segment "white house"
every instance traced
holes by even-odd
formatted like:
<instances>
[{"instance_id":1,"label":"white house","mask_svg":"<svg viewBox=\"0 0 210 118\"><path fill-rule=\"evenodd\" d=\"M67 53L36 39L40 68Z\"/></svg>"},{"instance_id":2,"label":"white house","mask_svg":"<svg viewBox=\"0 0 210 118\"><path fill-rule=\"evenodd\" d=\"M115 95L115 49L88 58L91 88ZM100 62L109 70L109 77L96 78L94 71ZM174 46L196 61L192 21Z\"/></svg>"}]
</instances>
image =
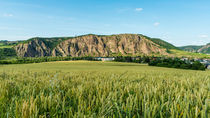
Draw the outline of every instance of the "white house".
<instances>
[{"instance_id":1,"label":"white house","mask_svg":"<svg viewBox=\"0 0 210 118\"><path fill-rule=\"evenodd\" d=\"M114 61L116 59L113 57L99 57L95 58L95 59L103 61Z\"/></svg>"},{"instance_id":2,"label":"white house","mask_svg":"<svg viewBox=\"0 0 210 118\"><path fill-rule=\"evenodd\" d=\"M207 64L206 67L208 69L210 69L210 64Z\"/></svg>"}]
</instances>

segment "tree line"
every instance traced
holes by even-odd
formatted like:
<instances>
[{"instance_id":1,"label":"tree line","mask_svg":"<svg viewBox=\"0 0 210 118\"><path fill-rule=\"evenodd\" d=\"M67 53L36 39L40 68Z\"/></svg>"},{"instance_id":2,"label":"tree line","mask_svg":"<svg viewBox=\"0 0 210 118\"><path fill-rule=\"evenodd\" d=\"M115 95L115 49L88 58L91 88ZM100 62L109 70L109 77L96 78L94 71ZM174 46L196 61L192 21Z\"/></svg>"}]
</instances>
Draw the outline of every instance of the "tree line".
<instances>
[{"instance_id":1,"label":"tree line","mask_svg":"<svg viewBox=\"0 0 210 118\"><path fill-rule=\"evenodd\" d=\"M155 59L154 59L149 62L149 66L157 66L162 67L175 68L184 69L199 70L204 70L206 69L205 66L198 61L185 61L181 60L178 58L173 59L171 58L163 59L157 58Z\"/></svg>"},{"instance_id":2,"label":"tree line","mask_svg":"<svg viewBox=\"0 0 210 118\"><path fill-rule=\"evenodd\" d=\"M0 60L5 59L9 57L15 57L16 55L16 51L12 48L0 48Z\"/></svg>"},{"instance_id":3,"label":"tree line","mask_svg":"<svg viewBox=\"0 0 210 118\"><path fill-rule=\"evenodd\" d=\"M151 56L152 57L145 56L139 57L141 56L137 57L132 57L128 56L122 57L124 56L120 56L115 58L115 61L120 62L125 62L142 63L148 63L149 66L156 66L161 67L176 68L183 69L200 70L204 70L206 69L205 66L198 61L191 60L187 61L184 61L178 58L159 57L155 57Z\"/></svg>"},{"instance_id":4,"label":"tree line","mask_svg":"<svg viewBox=\"0 0 210 118\"><path fill-rule=\"evenodd\" d=\"M0 60L0 64L20 64L35 63L47 62L58 61L64 61L79 60L86 60L93 61L97 61L94 57L90 57L86 56L88 57L28 57L18 58L10 60Z\"/></svg>"},{"instance_id":5,"label":"tree line","mask_svg":"<svg viewBox=\"0 0 210 118\"><path fill-rule=\"evenodd\" d=\"M139 56L135 57L127 56L116 56L118 57L114 57L116 62L123 62L140 63L148 63L149 66L156 66L160 67L177 68L183 69L200 70L204 70L206 69L205 66L198 61L192 61L194 60L188 61L184 61L178 58L173 58L159 57ZM58 61L63 61L80 60L98 61L100 61L94 57L87 56L85 57L73 57L67 56L69 57L29 57L19 58L7 60L0 60L0 64L18 64L35 63L47 62Z\"/></svg>"}]
</instances>

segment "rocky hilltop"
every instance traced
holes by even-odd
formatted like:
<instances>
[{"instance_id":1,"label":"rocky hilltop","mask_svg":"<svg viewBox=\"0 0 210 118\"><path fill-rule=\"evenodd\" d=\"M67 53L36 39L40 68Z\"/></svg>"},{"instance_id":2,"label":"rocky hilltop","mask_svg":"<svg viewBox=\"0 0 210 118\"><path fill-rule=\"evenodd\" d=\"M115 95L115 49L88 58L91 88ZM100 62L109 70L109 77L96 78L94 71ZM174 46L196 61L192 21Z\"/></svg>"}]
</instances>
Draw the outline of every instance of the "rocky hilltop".
<instances>
[{"instance_id":1,"label":"rocky hilltop","mask_svg":"<svg viewBox=\"0 0 210 118\"><path fill-rule=\"evenodd\" d=\"M160 45L163 42L159 43L158 43L151 39L142 35L134 34L107 35L103 36L104 35L97 35L89 34L91 35L78 36L80 37L60 38L53 39L47 38L48 39L40 38L35 38L28 41L24 43L18 44L18 45L14 47L18 56L23 57L31 57L52 56L71 56L75 57L80 56L93 56L97 57L102 56L125 55L139 55L143 54L147 55L152 54L156 54L167 55L167 49ZM157 40L160 42L160 39Z\"/></svg>"}]
</instances>

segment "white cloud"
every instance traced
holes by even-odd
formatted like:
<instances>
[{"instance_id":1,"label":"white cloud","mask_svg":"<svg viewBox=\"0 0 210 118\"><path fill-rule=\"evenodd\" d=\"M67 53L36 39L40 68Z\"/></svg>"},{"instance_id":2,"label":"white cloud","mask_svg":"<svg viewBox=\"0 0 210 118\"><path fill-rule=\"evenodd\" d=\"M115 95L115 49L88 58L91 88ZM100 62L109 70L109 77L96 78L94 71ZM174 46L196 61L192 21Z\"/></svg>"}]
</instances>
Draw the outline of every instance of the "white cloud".
<instances>
[{"instance_id":1,"label":"white cloud","mask_svg":"<svg viewBox=\"0 0 210 118\"><path fill-rule=\"evenodd\" d=\"M155 26L159 26L161 24L159 22L155 22L154 25Z\"/></svg>"},{"instance_id":2,"label":"white cloud","mask_svg":"<svg viewBox=\"0 0 210 118\"><path fill-rule=\"evenodd\" d=\"M198 37L203 38L208 38L208 35L201 35Z\"/></svg>"},{"instance_id":3,"label":"white cloud","mask_svg":"<svg viewBox=\"0 0 210 118\"><path fill-rule=\"evenodd\" d=\"M142 8L136 8L135 11L140 12L144 9Z\"/></svg>"},{"instance_id":4,"label":"white cloud","mask_svg":"<svg viewBox=\"0 0 210 118\"><path fill-rule=\"evenodd\" d=\"M4 13L3 16L6 17L13 17L13 14L8 13Z\"/></svg>"}]
</instances>

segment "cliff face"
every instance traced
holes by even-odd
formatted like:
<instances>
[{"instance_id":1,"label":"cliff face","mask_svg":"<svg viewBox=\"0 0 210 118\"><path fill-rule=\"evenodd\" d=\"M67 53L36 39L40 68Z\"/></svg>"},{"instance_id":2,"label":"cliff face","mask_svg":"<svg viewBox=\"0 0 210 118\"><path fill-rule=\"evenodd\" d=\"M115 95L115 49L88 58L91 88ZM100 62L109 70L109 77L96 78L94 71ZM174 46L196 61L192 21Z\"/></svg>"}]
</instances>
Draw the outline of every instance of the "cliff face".
<instances>
[{"instance_id":1,"label":"cliff face","mask_svg":"<svg viewBox=\"0 0 210 118\"><path fill-rule=\"evenodd\" d=\"M158 53L162 54L166 54L165 50L160 48L160 46L145 38L138 35L122 34L122 35L102 36L91 35L79 37L68 40L65 41L60 44L52 51L52 55L55 56L88 56L86 55L95 56L108 56L114 54L119 54L126 55L130 54L132 55L145 54Z\"/></svg>"},{"instance_id":2,"label":"cliff face","mask_svg":"<svg viewBox=\"0 0 210 118\"><path fill-rule=\"evenodd\" d=\"M15 51L16 49L17 56L22 57L36 57L49 56L51 55L51 51L49 47L47 47L43 41L36 39L34 40L33 40L29 42L24 44L20 44L14 47Z\"/></svg>"},{"instance_id":3,"label":"cliff face","mask_svg":"<svg viewBox=\"0 0 210 118\"><path fill-rule=\"evenodd\" d=\"M28 43L24 44L20 44L15 47L16 53L17 51L18 56L25 57L46 56L74 56L72 57L79 56L93 56L97 57L102 56L110 56L115 54L126 55L152 54L155 53L166 55L167 54L166 49L162 48L157 44L146 38L142 36L134 34L122 34L120 35L101 36L93 35L89 35L72 38L65 40L58 44L55 48L51 49L45 44L45 42L37 40L34 40Z\"/></svg>"}]
</instances>

